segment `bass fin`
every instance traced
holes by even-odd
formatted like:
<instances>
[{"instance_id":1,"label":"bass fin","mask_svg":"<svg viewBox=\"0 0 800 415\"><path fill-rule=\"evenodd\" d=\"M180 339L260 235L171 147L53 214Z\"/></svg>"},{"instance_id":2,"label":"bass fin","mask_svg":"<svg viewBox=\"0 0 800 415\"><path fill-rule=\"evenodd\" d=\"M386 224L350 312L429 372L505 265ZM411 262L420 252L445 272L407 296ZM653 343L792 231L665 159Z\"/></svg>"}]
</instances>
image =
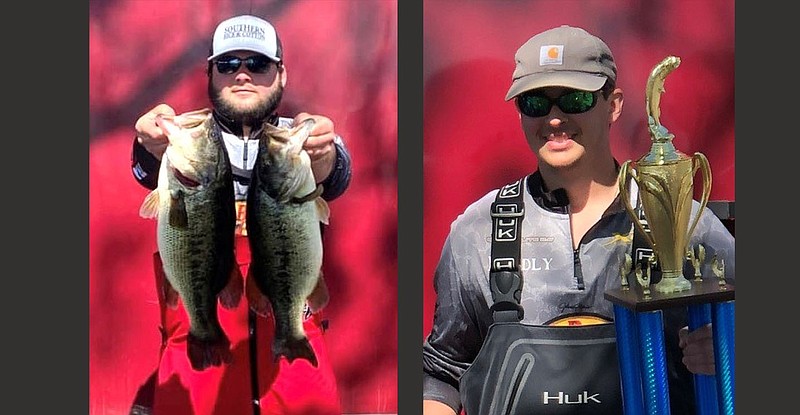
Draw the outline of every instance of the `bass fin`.
<instances>
[{"instance_id":1,"label":"bass fin","mask_svg":"<svg viewBox=\"0 0 800 415\"><path fill-rule=\"evenodd\" d=\"M178 292L172 286L169 281L165 279L163 286L163 296L165 304L171 309L177 309L180 297Z\"/></svg>"},{"instance_id":2,"label":"bass fin","mask_svg":"<svg viewBox=\"0 0 800 415\"><path fill-rule=\"evenodd\" d=\"M231 270L227 284L220 293L218 297L221 305L227 309L232 309L238 306L239 303L243 294L243 288L244 280L238 266L234 263Z\"/></svg>"},{"instance_id":3,"label":"bass fin","mask_svg":"<svg viewBox=\"0 0 800 415\"><path fill-rule=\"evenodd\" d=\"M276 337L273 342L273 356L276 361L282 356L285 356L290 363L297 359L306 359L313 367L318 367L318 363L316 355L310 343L306 337L298 339L281 339Z\"/></svg>"},{"instance_id":4,"label":"bass fin","mask_svg":"<svg viewBox=\"0 0 800 415\"><path fill-rule=\"evenodd\" d=\"M201 371L213 366L219 366L230 363L232 359L232 354L230 350L230 343L227 337L223 334L217 338L211 339L202 339L189 332L187 339L187 354L192 367L195 371Z\"/></svg>"},{"instance_id":5,"label":"bass fin","mask_svg":"<svg viewBox=\"0 0 800 415\"><path fill-rule=\"evenodd\" d=\"M256 285L253 275L254 275L251 268L248 272L248 277L245 283L245 294L247 298L250 309L260 316L267 318L271 315L271 305L267 296L263 294L259 288Z\"/></svg>"},{"instance_id":6,"label":"bass fin","mask_svg":"<svg viewBox=\"0 0 800 415\"><path fill-rule=\"evenodd\" d=\"M328 204L322 197L318 197L315 201L317 216L319 221L326 225L329 225L330 209Z\"/></svg>"},{"instance_id":7,"label":"bass fin","mask_svg":"<svg viewBox=\"0 0 800 415\"><path fill-rule=\"evenodd\" d=\"M178 228L188 228L188 217L185 204L184 196L182 192L177 192L173 194L170 201L168 215L170 227Z\"/></svg>"},{"instance_id":8,"label":"bass fin","mask_svg":"<svg viewBox=\"0 0 800 415\"><path fill-rule=\"evenodd\" d=\"M159 201L159 193L157 189L150 192L145 198L140 208L139 213L140 217L148 219L153 219L157 218Z\"/></svg>"},{"instance_id":9,"label":"bass fin","mask_svg":"<svg viewBox=\"0 0 800 415\"><path fill-rule=\"evenodd\" d=\"M317 282L314 289L307 298L307 303L311 313L316 313L324 308L329 303L329 293L323 274L322 270L320 270Z\"/></svg>"},{"instance_id":10,"label":"bass fin","mask_svg":"<svg viewBox=\"0 0 800 415\"><path fill-rule=\"evenodd\" d=\"M164 304L171 309L175 310L178 306L178 302L179 296L176 290L170 284L163 266L163 263L159 252L155 252L153 255L153 261L154 271L156 278L156 289L159 302Z\"/></svg>"}]
</instances>

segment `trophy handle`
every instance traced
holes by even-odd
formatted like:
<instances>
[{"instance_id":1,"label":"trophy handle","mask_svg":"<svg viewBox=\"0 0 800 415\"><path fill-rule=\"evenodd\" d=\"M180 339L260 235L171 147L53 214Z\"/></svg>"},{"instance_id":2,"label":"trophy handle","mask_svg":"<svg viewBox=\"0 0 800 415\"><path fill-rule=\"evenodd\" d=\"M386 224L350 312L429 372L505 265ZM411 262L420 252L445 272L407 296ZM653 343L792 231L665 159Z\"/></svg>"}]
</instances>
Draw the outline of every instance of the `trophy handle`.
<instances>
[{"instance_id":1,"label":"trophy handle","mask_svg":"<svg viewBox=\"0 0 800 415\"><path fill-rule=\"evenodd\" d=\"M638 216L631 205L628 187L628 178L631 160L627 160L622 165L620 169L618 181L619 186L620 196L629 215L632 221L639 230L652 249L655 256L656 251L655 244L648 232L646 232L643 226L637 218ZM638 178L635 174L631 172L630 176L637 184L641 188Z\"/></svg>"},{"instance_id":2,"label":"trophy handle","mask_svg":"<svg viewBox=\"0 0 800 415\"><path fill-rule=\"evenodd\" d=\"M709 162L704 154L697 152L692 156L693 166L692 174L694 175L698 169L702 169L703 184L702 197L701 195L700 205L698 212L689 228L687 235L690 238L707 204L709 199L712 179Z\"/></svg>"}]
</instances>

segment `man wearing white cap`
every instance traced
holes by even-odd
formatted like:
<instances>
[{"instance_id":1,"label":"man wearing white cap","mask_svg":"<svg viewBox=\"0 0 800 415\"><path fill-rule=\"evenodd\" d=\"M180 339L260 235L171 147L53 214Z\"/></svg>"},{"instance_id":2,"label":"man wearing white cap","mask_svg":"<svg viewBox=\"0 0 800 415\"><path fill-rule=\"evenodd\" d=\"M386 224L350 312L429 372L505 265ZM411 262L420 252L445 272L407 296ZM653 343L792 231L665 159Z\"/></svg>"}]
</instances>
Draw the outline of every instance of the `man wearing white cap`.
<instances>
[{"instance_id":1,"label":"man wearing white cap","mask_svg":"<svg viewBox=\"0 0 800 415\"><path fill-rule=\"evenodd\" d=\"M317 368L301 358L290 363L285 358L274 362L271 352L274 321L251 312L245 300L232 310L218 307L219 320L230 340L232 357L231 362L202 370L193 370L186 355L187 317L182 307L171 309L159 298L162 318L161 327L163 339L158 368L138 396L131 412L135 414L188 415L337 414L341 413L335 377L326 350L323 336L327 323L322 314L329 296L323 279L307 300L304 328L317 358ZM281 42L275 29L269 22L256 16L240 15L222 21L215 30L208 60L208 93L213 106L213 116L225 143L233 172L237 211L236 250L237 262L245 276L250 259L244 216L247 192L258 149L258 140L264 121L286 128L310 117L316 122L304 147L311 157L314 176L323 189L322 197L328 201L338 197L349 187L351 172L350 157L330 118L301 112L291 119L276 115L287 79ZM166 135L155 123L157 114L176 114L169 105L160 104L136 120L132 162L133 175L140 184L150 189L156 188L160 159L167 146ZM156 284L160 291L164 285L164 275L156 252Z\"/></svg>"},{"instance_id":2,"label":"man wearing white cap","mask_svg":"<svg viewBox=\"0 0 800 415\"><path fill-rule=\"evenodd\" d=\"M515 68L506 100L514 100L528 145L538 159L538 169L515 182L492 191L469 206L452 224L433 278L437 297L432 329L423 346L423 406L425 415L465 413L469 415L519 414L623 414L613 319L613 304L603 297L607 290L620 287L621 260L643 236L633 235L634 227L621 201L617 179L620 166L613 156L609 140L611 126L622 115L623 91L616 86L617 66L607 43L578 27L561 26L536 34L519 48L515 56ZM708 325L688 334L683 316L666 313L665 336L668 346L669 382L672 413L694 414L691 373L714 374L714 365L710 331ZM734 239L722 223L707 207L693 233L692 244L702 242L711 256L724 257L726 277L734 277ZM564 330L563 325L580 326L580 330ZM703 275L713 275L708 265Z\"/></svg>"}]
</instances>

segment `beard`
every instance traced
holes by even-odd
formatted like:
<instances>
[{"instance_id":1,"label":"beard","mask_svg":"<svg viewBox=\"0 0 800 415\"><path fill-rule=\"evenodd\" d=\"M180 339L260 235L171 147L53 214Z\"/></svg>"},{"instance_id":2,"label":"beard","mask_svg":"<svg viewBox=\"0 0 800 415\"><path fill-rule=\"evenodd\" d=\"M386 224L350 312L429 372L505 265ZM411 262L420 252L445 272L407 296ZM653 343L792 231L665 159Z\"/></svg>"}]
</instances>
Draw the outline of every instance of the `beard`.
<instances>
[{"instance_id":1,"label":"beard","mask_svg":"<svg viewBox=\"0 0 800 415\"><path fill-rule=\"evenodd\" d=\"M283 92L283 86L279 83L274 91L255 106L248 108L238 108L232 103L221 96L220 89L215 88L210 78L208 84L208 95L215 110L224 116L243 125L256 126L260 126L264 120L274 113L281 101Z\"/></svg>"}]
</instances>

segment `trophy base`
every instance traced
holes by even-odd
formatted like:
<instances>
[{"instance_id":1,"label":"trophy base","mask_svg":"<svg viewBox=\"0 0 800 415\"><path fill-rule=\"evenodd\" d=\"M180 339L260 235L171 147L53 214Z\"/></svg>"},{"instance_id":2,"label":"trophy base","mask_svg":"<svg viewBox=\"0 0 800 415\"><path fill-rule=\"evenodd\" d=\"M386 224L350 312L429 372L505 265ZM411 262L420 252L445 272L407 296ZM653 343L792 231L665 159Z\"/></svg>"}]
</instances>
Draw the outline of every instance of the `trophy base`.
<instances>
[{"instance_id":1,"label":"trophy base","mask_svg":"<svg viewBox=\"0 0 800 415\"><path fill-rule=\"evenodd\" d=\"M681 274L671 275L664 273L660 281L653 287L654 291L667 294L690 290L692 287L692 283Z\"/></svg>"},{"instance_id":2,"label":"trophy base","mask_svg":"<svg viewBox=\"0 0 800 415\"><path fill-rule=\"evenodd\" d=\"M730 301L735 300L735 289L733 285L727 283L721 284L717 278L708 278L701 281L691 282L691 289L675 293L665 293L653 292L649 295L645 296L641 287L637 285L632 285L628 288L611 289L605 292L604 298L616 304L636 312L660 310L676 307L684 307L689 305Z\"/></svg>"}]
</instances>

